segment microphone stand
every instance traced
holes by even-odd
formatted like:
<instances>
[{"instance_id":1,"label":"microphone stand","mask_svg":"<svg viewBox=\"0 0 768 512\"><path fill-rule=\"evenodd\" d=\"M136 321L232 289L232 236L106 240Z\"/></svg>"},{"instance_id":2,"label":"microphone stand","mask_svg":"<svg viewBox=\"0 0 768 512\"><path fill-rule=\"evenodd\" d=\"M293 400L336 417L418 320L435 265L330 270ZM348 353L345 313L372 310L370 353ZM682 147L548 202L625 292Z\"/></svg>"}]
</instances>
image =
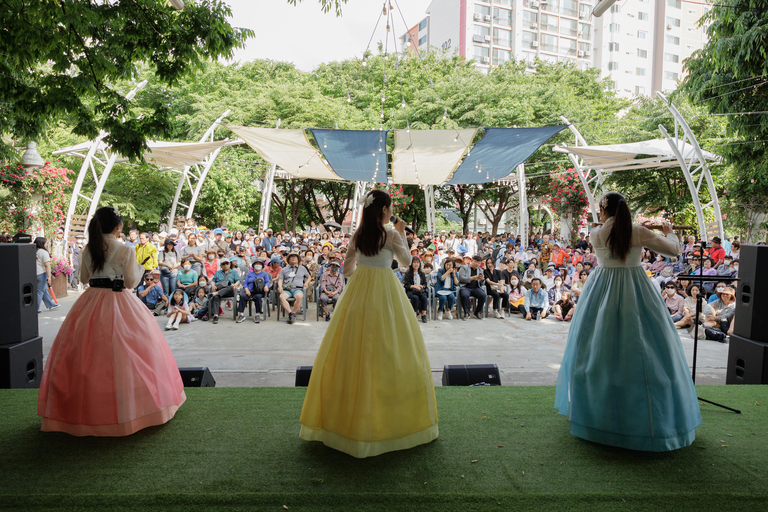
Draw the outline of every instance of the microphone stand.
<instances>
[{"instance_id":1,"label":"microphone stand","mask_svg":"<svg viewBox=\"0 0 768 512\"><path fill-rule=\"evenodd\" d=\"M739 281L739 279L730 277L718 276L703 276L703 265L700 265L698 274L686 276L677 276L677 280L689 281L693 281L699 286L699 293L696 298L696 310L694 320L694 344L693 353L692 376L693 383L695 384L697 353L698 344L699 324L698 320L702 311L702 305L705 277L707 282L730 282ZM741 411L697 396L698 400L703 402L723 408L741 415Z\"/></svg>"}]
</instances>

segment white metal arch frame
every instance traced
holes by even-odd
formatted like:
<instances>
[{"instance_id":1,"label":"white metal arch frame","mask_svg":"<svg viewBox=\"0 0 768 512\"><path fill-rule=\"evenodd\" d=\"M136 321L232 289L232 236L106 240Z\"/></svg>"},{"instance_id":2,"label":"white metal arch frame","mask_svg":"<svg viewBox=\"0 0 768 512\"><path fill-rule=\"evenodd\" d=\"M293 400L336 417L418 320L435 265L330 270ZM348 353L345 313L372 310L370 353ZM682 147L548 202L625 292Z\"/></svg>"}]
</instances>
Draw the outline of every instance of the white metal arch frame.
<instances>
[{"instance_id":1,"label":"white metal arch frame","mask_svg":"<svg viewBox=\"0 0 768 512\"><path fill-rule=\"evenodd\" d=\"M657 92L657 96L662 100L673 115L675 126L674 139L662 125L657 126L665 137L677 159L683 172L695 206L699 233L702 238L707 237L707 226L704 209L712 208L714 214L718 235L723 240L725 236L717 191L707 161L695 136L686 121L676 108L661 92ZM706 200L702 195L701 185L706 181L709 201L702 205L702 200ZM686 142L691 146L687 154L683 154ZM694 183L694 177L698 172L700 176L697 183ZM683 131L682 139L679 133L681 127Z\"/></svg>"},{"instance_id":2,"label":"white metal arch frame","mask_svg":"<svg viewBox=\"0 0 768 512\"><path fill-rule=\"evenodd\" d=\"M209 171L220 152L221 148L218 148L207 156L202 165L202 172L199 165L188 166L184 167L182 171L172 170L181 174L168 218L168 227L169 231L173 227L177 208L180 205L188 208L184 219L189 219L193 215L196 202L199 196L202 186ZM210 126L200 140L201 143L208 141L214 143L214 133L215 129L231 111L228 109ZM189 205L180 202L180 197L186 183L191 195L191 199Z\"/></svg>"},{"instance_id":3,"label":"white metal arch frame","mask_svg":"<svg viewBox=\"0 0 768 512\"><path fill-rule=\"evenodd\" d=\"M79 154L84 160L77 177L68 207L64 230L64 240L68 238L72 219L75 214L78 200L83 198L89 205L86 217L86 234L87 232L87 223L96 211L105 184L113 167L120 155L110 150L103 140L109 133L102 131L91 143L86 155ZM89 174L93 176L95 187L90 197L81 192L85 179ZM148 82L144 80L124 97L128 100L133 99L139 90L145 87ZM96 170L99 165L101 166L101 174Z\"/></svg>"},{"instance_id":4,"label":"white metal arch frame","mask_svg":"<svg viewBox=\"0 0 768 512\"><path fill-rule=\"evenodd\" d=\"M597 202L595 198L602 191L604 183L604 175L602 171L598 169L590 169L585 166L583 160L568 152L567 156L573 165L588 199L590 211L594 222L599 222L598 214L596 210L596 206ZM563 116L559 117L568 127L575 136L576 146L589 146L577 128Z\"/></svg>"},{"instance_id":5,"label":"white metal arch frame","mask_svg":"<svg viewBox=\"0 0 768 512\"><path fill-rule=\"evenodd\" d=\"M528 225L529 221L527 193L527 182L525 174L525 165L522 163L516 167L516 175L514 178L510 173L509 177L497 180L497 184L507 185L513 188L517 187L518 201L518 207L516 208L517 216L517 235L519 235L523 244L527 247L528 239Z\"/></svg>"}]
</instances>

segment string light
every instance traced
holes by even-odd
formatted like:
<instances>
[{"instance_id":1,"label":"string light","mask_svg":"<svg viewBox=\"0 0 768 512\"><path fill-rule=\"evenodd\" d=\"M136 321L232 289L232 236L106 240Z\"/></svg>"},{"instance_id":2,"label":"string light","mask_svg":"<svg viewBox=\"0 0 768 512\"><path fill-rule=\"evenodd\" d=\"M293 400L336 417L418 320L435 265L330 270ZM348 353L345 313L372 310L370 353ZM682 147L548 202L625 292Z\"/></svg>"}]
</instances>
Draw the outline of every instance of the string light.
<instances>
[{"instance_id":1,"label":"string light","mask_svg":"<svg viewBox=\"0 0 768 512\"><path fill-rule=\"evenodd\" d=\"M446 120L447 118L447 107L444 111L443 120Z\"/></svg>"},{"instance_id":2,"label":"string light","mask_svg":"<svg viewBox=\"0 0 768 512\"><path fill-rule=\"evenodd\" d=\"M352 102L351 101L351 98L350 93L348 90L346 97L348 103Z\"/></svg>"}]
</instances>

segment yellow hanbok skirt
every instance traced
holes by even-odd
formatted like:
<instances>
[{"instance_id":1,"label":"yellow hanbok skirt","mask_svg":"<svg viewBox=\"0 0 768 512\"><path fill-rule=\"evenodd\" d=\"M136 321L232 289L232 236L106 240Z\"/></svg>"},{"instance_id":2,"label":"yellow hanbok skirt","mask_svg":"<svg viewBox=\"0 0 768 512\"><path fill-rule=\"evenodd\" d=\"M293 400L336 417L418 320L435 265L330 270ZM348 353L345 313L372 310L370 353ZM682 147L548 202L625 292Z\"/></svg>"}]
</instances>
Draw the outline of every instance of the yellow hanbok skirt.
<instances>
[{"instance_id":1,"label":"yellow hanbok skirt","mask_svg":"<svg viewBox=\"0 0 768 512\"><path fill-rule=\"evenodd\" d=\"M438 437L438 423L433 380L423 337L412 307L392 269L358 266L341 295L315 360L300 419L301 425L300 438L310 441L322 441L325 445L359 458L405 449L430 442Z\"/></svg>"}]
</instances>

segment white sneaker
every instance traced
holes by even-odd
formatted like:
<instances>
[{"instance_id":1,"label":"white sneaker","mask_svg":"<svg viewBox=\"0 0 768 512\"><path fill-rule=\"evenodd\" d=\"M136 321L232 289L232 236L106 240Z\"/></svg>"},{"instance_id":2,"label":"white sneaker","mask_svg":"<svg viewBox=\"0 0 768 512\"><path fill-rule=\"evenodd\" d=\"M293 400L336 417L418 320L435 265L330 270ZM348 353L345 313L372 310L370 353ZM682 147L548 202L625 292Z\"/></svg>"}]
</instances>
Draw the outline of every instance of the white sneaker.
<instances>
[{"instance_id":1,"label":"white sneaker","mask_svg":"<svg viewBox=\"0 0 768 512\"><path fill-rule=\"evenodd\" d=\"M500 315L500 319L504 319L505 318L505 314L504 311L500 311L499 314Z\"/></svg>"},{"instance_id":2,"label":"white sneaker","mask_svg":"<svg viewBox=\"0 0 768 512\"><path fill-rule=\"evenodd\" d=\"M171 330L171 329L173 325L173 321L171 320L169 320L165 326L165 330Z\"/></svg>"},{"instance_id":3,"label":"white sneaker","mask_svg":"<svg viewBox=\"0 0 768 512\"><path fill-rule=\"evenodd\" d=\"M452 313L449 311L448 311L444 314L446 314L448 320L452 320L453 318Z\"/></svg>"},{"instance_id":4,"label":"white sneaker","mask_svg":"<svg viewBox=\"0 0 768 512\"><path fill-rule=\"evenodd\" d=\"M437 320L442 320L443 318L443 312L441 311L438 312Z\"/></svg>"},{"instance_id":5,"label":"white sneaker","mask_svg":"<svg viewBox=\"0 0 768 512\"><path fill-rule=\"evenodd\" d=\"M494 317L498 319L501 318L501 317L498 310L494 310L493 313Z\"/></svg>"}]
</instances>

